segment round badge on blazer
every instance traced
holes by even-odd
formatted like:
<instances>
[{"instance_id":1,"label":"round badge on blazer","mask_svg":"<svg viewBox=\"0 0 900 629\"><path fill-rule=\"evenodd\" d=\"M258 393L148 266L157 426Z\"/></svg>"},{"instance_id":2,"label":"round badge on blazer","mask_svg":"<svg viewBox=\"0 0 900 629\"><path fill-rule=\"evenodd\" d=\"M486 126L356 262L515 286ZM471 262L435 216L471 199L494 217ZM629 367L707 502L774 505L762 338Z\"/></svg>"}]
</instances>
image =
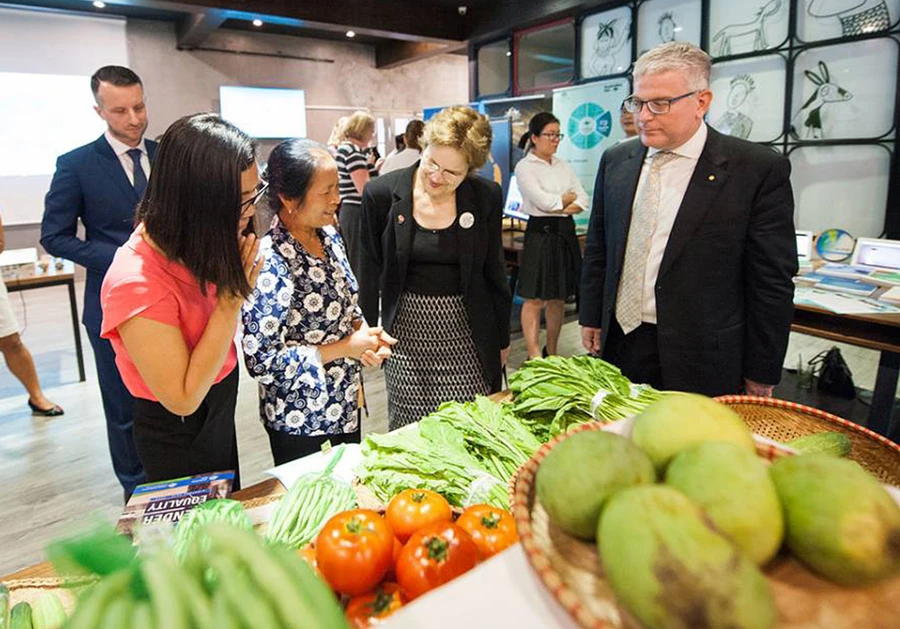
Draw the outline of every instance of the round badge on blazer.
<instances>
[{"instance_id":1,"label":"round badge on blazer","mask_svg":"<svg viewBox=\"0 0 900 629\"><path fill-rule=\"evenodd\" d=\"M405 221L405 219L404 215L400 214L402 215L398 215L397 220L398 223L402 225Z\"/></svg>"},{"instance_id":2,"label":"round badge on blazer","mask_svg":"<svg viewBox=\"0 0 900 629\"><path fill-rule=\"evenodd\" d=\"M475 223L475 219L472 213L468 212L464 212L459 218L459 222L460 226L464 229L468 229L472 227Z\"/></svg>"}]
</instances>

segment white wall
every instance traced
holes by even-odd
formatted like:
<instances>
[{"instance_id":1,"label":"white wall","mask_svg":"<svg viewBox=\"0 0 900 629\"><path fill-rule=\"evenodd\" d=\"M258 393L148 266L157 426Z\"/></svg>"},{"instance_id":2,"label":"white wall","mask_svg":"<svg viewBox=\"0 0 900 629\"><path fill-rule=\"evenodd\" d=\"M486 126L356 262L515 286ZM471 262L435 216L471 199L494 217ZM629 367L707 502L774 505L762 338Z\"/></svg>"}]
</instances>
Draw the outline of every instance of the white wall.
<instances>
[{"instance_id":1,"label":"white wall","mask_svg":"<svg viewBox=\"0 0 900 629\"><path fill-rule=\"evenodd\" d=\"M92 110L94 104L89 87L89 77L103 64L127 64L126 21L121 19L19 9L0 8L0 112L0 212L6 225L36 223L42 215L44 194L50 183L57 156L96 138L106 127Z\"/></svg>"},{"instance_id":2,"label":"white wall","mask_svg":"<svg viewBox=\"0 0 900 629\"><path fill-rule=\"evenodd\" d=\"M288 54L334 62L242 55L205 51L177 51L175 24L130 19L127 28L128 49L131 66L142 78L147 94L150 119L149 137L161 134L170 123L180 116L199 111L218 111L218 88L222 84L305 89L307 106L338 106L367 108L374 114L394 112L398 116L420 111L425 107L468 102L468 62L464 55L443 55L388 70L376 70L374 50L371 46L229 30L218 31L209 37L203 46L239 50ZM322 142L326 141L335 120L349 112L312 110L307 113L309 137Z\"/></svg>"},{"instance_id":3,"label":"white wall","mask_svg":"<svg viewBox=\"0 0 900 629\"><path fill-rule=\"evenodd\" d=\"M331 59L333 63L199 51L179 51L176 47L176 26L171 23L128 19L126 30L129 65L142 77L148 97L149 124L148 137L160 135L177 117L200 111L218 111L218 89L220 84L306 89L307 104L313 106L368 107L376 116L391 111L413 113L426 107L468 102L468 63L465 55L444 55L388 70L375 69L374 50L371 46L238 31L220 31L212 35L204 45L213 47L284 53L312 58ZM307 117L310 138L325 142L335 120L348 112L311 110ZM38 246L39 225L31 224L7 228L7 247ZM265 157L274 143L265 143L259 152Z\"/></svg>"}]
</instances>

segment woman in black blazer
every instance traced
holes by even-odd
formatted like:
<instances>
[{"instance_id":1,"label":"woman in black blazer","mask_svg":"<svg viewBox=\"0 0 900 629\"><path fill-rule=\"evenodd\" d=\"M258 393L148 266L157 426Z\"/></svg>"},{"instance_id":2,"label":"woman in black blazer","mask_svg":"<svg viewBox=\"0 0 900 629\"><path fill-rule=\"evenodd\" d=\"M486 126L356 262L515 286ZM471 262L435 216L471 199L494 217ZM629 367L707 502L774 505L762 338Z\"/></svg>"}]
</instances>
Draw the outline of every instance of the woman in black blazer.
<instances>
[{"instance_id":1,"label":"woman in black blazer","mask_svg":"<svg viewBox=\"0 0 900 629\"><path fill-rule=\"evenodd\" d=\"M446 401L462 401L500 390L501 372L508 351L511 299L504 266L501 241L502 195L500 187L473 174L488 158L492 133L488 119L467 107L449 107L426 123L422 160L411 167L386 174L365 187L361 209L363 245L370 263L380 269L381 317L384 330L399 340L385 366L390 430L416 421ZM379 286L360 285L361 301Z\"/></svg>"}]
</instances>

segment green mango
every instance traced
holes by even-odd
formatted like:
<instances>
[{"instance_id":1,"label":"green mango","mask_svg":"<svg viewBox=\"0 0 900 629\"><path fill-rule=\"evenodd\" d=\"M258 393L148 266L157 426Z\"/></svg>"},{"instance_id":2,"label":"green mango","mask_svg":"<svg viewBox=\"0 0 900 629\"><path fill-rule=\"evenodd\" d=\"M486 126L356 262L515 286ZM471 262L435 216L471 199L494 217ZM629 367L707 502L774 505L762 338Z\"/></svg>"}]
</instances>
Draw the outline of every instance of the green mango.
<instances>
[{"instance_id":1,"label":"green mango","mask_svg":"<svg viewBox=\"0 0 900 629\"><path fill-rule=\"evenodd\" d=\"M815 571L827 578L840 584L856 586L874 582L900 572L900 507L877 480L854 462L824 454L806 454L778 459L769 470L784 509L787 545L795 555Z\"/></svg>"},{"instance_id":2,"label":"green mango","mask_svg":"<svg viewBox=\"0 0 900 629\"><path fill-rule=\"evenodd\" d=\"M594 540L602 506L608 497L618 490L635 484L652 483L656 480L655 470L647 456L628 439L612 433L601 431L583 431L572 434L554 446L541 462L536 475L536 494L553 523L571 535L588 540Z\"/></svg>"},{"instance_id":3,"label":"green mango","mask_svg":"<svg viewBox=\"0 0 900 629\"><path fill-rule=\"evenodd\" d=\"M729 541L711 526L698 506L677 490L663 485L649 485L622 490L610 499L600 519L597 536L600 557L606 577L618 600L648 629L767 629L775 625L777 614L770 587L760 570Z\"/></svg>"},{"instance_id":4,"label":"green mango","mask_svg":"<svg viewBox=\"0 0 900 629\"><path fill-rule=\"evenodd\" d=\"M665 476L665 483L679 490L698 505L710 519L716 528L733 542L757 565L765 565L777 552L784 538L784 525L781 504L767 468L756 454L730 442L705 442L681 452L672 459Z\"/></svg>"},{"instance_id":5,"label":"green mango","mask_svg":"<svg viewBox=\"0 0 900 629\"><path fill-rule=\"evenodd\" d=\"M727 406L702 395L683 393L668 395L650 405L635 418L632 434L632 441L647 453L660 473L664 472L671 459L683 449L706 441L725 441L735 443L750 452L756 452L751 432L740 416Z\"/></svg>"}]
</instances>

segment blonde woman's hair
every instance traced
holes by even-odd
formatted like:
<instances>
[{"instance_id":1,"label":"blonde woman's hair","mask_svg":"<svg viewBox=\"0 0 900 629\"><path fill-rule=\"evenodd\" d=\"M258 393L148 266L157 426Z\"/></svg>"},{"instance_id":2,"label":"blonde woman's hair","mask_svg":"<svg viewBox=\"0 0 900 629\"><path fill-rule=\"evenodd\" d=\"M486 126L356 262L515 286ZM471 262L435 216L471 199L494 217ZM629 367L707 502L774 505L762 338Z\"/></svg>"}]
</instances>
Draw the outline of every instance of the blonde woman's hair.
<instances>
[{"instance_id":1,"label":"blonde woman's hair","mask_svg":"<svg viewBox=\"0 0 900 629\"><path fill-rule=\"evenodd\" d=\"M348 120L348 117L344 116L338 119L334 125L327 143L330 146L337 146L344 140L345 126Z\"/></svg>"},{"instance_id":2,"label":"blonde woman's hair","mask_svg":"<svg viewBox=\"0 0 900 629\"><path fill-rule=\"evenodd\" d=\"M492 130L488 118L478 113L472 108L465 106L454 106L443 109L426 123L423 136L423 147L434 145L451 147L462 152L468 164L469 172L476 170L486 162L490 153L492 137Z\"/></svg>"},{"instance_id":3,"label":"blonde woman's hair","mask_svg":"<svg viewBox=\"0 0 900 629\"><path fill-rule=\"evenodd\" d=\"M344 138L349 138L361 141L364 140L366 135L375 128L375 118L367 112L361 111L357 111L348 117L343 129L344 133Z\"/></svg>"},{"instance_id":4,"label":"blonde woman's hair","mask_svg":"<svg viewBox=\"0 0 900 629\"><path fill-rule=\"evenodd\" d=\"M708 89L711 63L709 55L697 46L684 42L670 42L656 46L642 55L635 64L633 75L636 80L640 76L672 71L677 72L683 75L689 88L696 91Z\"/></svg>"}]
</instances>

